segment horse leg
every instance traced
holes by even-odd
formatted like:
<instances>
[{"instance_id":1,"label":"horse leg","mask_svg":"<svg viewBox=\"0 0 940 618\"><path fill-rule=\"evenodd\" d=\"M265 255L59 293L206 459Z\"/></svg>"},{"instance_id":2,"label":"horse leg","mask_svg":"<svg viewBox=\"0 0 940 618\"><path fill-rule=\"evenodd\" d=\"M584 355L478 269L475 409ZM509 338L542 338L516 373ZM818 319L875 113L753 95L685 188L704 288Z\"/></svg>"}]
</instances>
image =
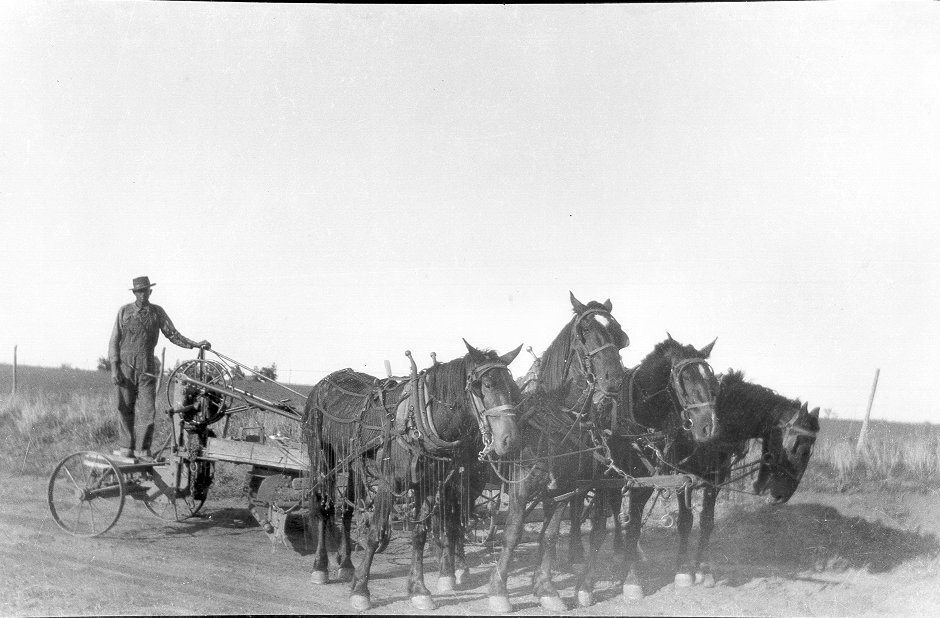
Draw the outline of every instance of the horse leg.
<instances>
[{"instance_id":1,"label":"horse leg","mask_svg":"<svg viewBox=\"0 0 940 618\"><path fill-rule=\"evenodd\" d=\"M465 532L464 527L458 518L456 538L455 539L455 584L459 586L463 584L470 572L469 566L466 558L465 547Z\"/></svg>"},{"instance_id":2,"label":"horse leg","mask_svg":"<svg viewBox=\"0 0 940 618\"><path fill-rule=\"evenodd\" d=\"M317 539L317 545L314 556L314 565L311 577L311 582L317 584L325 584L329 582L329 564L327 550L327 536L328 526L332 525L335 508L335 494L336 488L335 477L327 476L333 464L332 450L324 446L318 435L311 443L319 446L320 456L315 458L311 461L311 471L320 473L321 485L318 492L313 492L310 497L310 515L314 521Z\"/></svg>"},{"instance_id":3,"label":"horse leg","mask_svg":"<svg viewBox=\"0 0 940 618\"><path fill-rule=\"evenodd\" d=\"M552 581L552 567L556 560L558 538L563 509L558 508L553 498L547 496L543 501L543 511L545 519L539 541L537 553L537 566L533 576L533 595L537 597L542 608L549 611L566 611L567 607L555 588Z\"/></svg>"},{"instance_id":4,"label":"horse leg","mask_svg":"<svg viewBox=\"0 0 940 618\"><path fill-rule=\"evenodd\" d=\"M610 497L612 492L595 489L594 502L592 517L592 527L590 537L590 553L586 562L584 572L577 586L577 597L579 606L588 607L594 604L593 592L596 581L596 572L600 557L601 549L606 537L607 528L606 505L612 503Z\"/></svg>"},{"instance_id":5,"label":"horse leg","mask_svg":"<svg viewBox=\"0 0 940 618\"><path fill-rule=\"evenodd\" d=\"M707 485L703 491L702 512L700 516L700 534L699 545L696 560L696 566L695 579L696 583L701 583L706 587L712 587L716 584L709 559L709 549L710 537L714 527L714 515L715 505L719 489L711 485Z\"/></svg>"},{"instance_id":6,"label":"horse leg","mask_svg":"<svg viewBox=\"0 0 940 618\"><path fill-rule=\"evenodd\" d=\"M310 581L315 584L325 584L329 582L327 545L326 538L327 526L332 514L333 506L327 497L314 493L310 499L310 516L313 520L313 526L316 531L317 545L314 555L314 565Z\"/></svg>"},{"instance_id":7,"label":"horse leg","mask_svg":"<svg viewBox=\"0 0 940 618\"><path fill-rule=\"evenodd\" d=\"M436 606L429 591L424 582L424 568L423 557L427 536L427 527L428 516L432 508L433 496L424 496L417 489L414 494L415 502L415 516L416 520L412 533L412 564L407 585L407 591L411 599L412 604L418 609L425 610L435 610Z\"/></svg>"},{"instance_id":8,"label":"horse leg","mask_svg":"<svg viewBox=\"0 0 940 618\"><path fill-rule=\"evenodd\" d=\"M455 563L456 550L460 534L460 520L461 514L458 494L449 483L443 490L443 499L441 507L441 525L442 529L441 542L442 547L440 561L440 570L437 588L438 592L447 593L454 592L456 584Z\"/></svg>"},{"instance_id":9,"label":"horse leg","mask_svg":"<svg viewBox=\"0 0 940 618\"><path fill-rule=\"evenodd\" d=\"M625 599L629 601L634 601L642 599L644 595L638 572L639 555L638 544L641 531L643 511L653 492L653 488L638 488L630 490L628 519L624 534L624 580L622 586L622 592Z\"/></svg>"},{"instance_id":10,"label":"horse leg","mask_svg":"<svg viewBox=\"0 0 940 618\"><path fill-rule=\"evenodd\" d=\"M679 545L676 572L674 580L675 588L685 588L693 585L694 581L693 570L688 558L688 543L693 523L693 514L691 506L691 492L679 491L677 495L678 509L678 520L677 525L679 536Z\"/></svg>"},{"instance_id":11,"label":"horse leg","mask_svg":"<svg viewBox=\"0 0 940 618\"><path fill-rule=\"evenodd\" d=\"M571 565L584 563L584 553L582 539L581 528L583 521L583 511L585 496L579 493L571 497L568 504L569 508L569 522L570 526L568 544L568 560Z\"/></svg>"},{"instance_id":12,"label":"horse leg","mask_svg":"<svg viewBox=\"0 0 940 618\"><path fill-rule=\"evenodd\" d=\"M351 523L355 511L356 497L356 486L354 473L350 470L347 480L346 498L342 507L342 534L336 556L338 568L337 573L337 581L350 581L354 576L355 568L351 560L353 545L351 537Z\"/></svg>"},{"instance_id":13,"label":"horse leg","mask_svg":"<svg viewBox=\"0 0 940 618\"><path fill-rule=\"evenodd\" d=\"M489 601L489 610L494 613L506 613L512 611L512 606L509 600L506 584L510 570L513 553L521 539L524 522L525 509L529 493L525 482L520 482L510 487L507 516L503 531L503 544L500 554L490 578L488 587Z\"/></svg>"},{"instance_id":14,"label":"horse leg","mask_svg":"<svg viewBox=\"0 0 940 618\"><path fill-rule=\"evenodd\" d=\"M613 530L612 548L615 557L621 556L624 550L624 544L622 528L623 522L623 515L622 511L623 495L615 496L611 493L609 505L611 511L614 525Z\"/></svg>"},{"instance_id":15,"label":"horse leg","mask_svg":"<svg viewBox=\"0 0 940 618\"><path fill-rule=\"evenodd\" d=\"M372 563L377 550L391 533L390 524L390 516L392 508L392 495L390 491L384 484L380 483L374 503L374 510L368 526L368 532L364 545L364 556L353 576L350 597L350 604L358 611L364 611L371 608L370 592L368 588L368 581Z\"/></svg>"}]
</instances>

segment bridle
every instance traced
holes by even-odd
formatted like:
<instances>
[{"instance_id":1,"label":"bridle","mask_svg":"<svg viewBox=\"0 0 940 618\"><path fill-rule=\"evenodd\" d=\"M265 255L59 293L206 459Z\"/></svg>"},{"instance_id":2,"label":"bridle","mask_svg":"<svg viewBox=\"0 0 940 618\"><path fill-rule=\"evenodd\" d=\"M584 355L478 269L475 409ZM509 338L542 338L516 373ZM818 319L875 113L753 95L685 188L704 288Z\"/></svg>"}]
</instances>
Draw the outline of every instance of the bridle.
<instances>
[{"instance_id":1,"label":"bridle","mask_svg":"<svg viewBox=\"0 0 940 618\"><path fill-rule=\"evenodd\" d=\"M678 412L682 429L689 432L693 427L692 412L696 409L711 406L710 420L712 428L717 427L717 420L715 416L715 406L716 398L714 394L706 402L695 402L685 396L681 380L683 372L690 367L698 367L705 375L714 376L713 370L708 362L701 358L691 358L681 360L672 364L669 379L664 387L650 394L646 394L641 385L635 381L636 370L631 371L627 390L628 396L628 409L633 417L634 405L644 405L655 398L664 394L669 394L674 411ZM638 403L634 404L633 395L633 388L639 391L640 397Z\"/></svg>"},{"instance_id":2,"label":"bridle","mask_svg":"<svg viewBox=\"0 0 940 618\"><path fill-rule=\"evenodd\" d=\"M468 371L465 389L471 400L483 441L483 448L478 454L478 458L481 462L495 448L490 421L490 417L507 418L515 417L518 404L504 404L492 407L486 408L482 395L478 395L473 388L473 384L482 380L483 376L491 370L500 369L508 370L508 366L500 361L489 361L473 367Z\"/></svg>"},{"instance_id":3,"label":"bridle","mask_svg":"<svg viewBox=\"0 0 940 618\"><path fill-rule=\"evenodd\" d=\"M613 399L619 394L619 389L615 391L609 391L600 386L597 382L595 368L595 356L606 349L620 350L615 342L609 341L594 348L589 348L579 335L578 328L581 321L591 315L601 314L613 323L617 323L610 312L604 309L591 308L584 311L577 316L572 324L571 337L574 342L569 358L572 354L577 359L577 364L571 363L566 363L566 368L574 365L586 382L585 389L579 397L575 409L582 412L586 411L592 400L595 391L599 391L602 397L601 401Z\"/></svg>"},{"instance_id":4,"label":"bridle","mask_svg":"<svg viewBox=\"0 0 940 618\"><path fill-rule=\"evenodd\" d=\"M788 420L779 422L775 428L780 430L781 435L780 449L775 458L769 451L762 463L777 472L781 471L793 481L799 482L800 478L796 477L783 462L786 453L789 449L787 445L795 442L798 437L809 437L815 440L819 432L797 426L796 424L802 412L802 408L796 411Z\"/></svg>"}]
</instances>

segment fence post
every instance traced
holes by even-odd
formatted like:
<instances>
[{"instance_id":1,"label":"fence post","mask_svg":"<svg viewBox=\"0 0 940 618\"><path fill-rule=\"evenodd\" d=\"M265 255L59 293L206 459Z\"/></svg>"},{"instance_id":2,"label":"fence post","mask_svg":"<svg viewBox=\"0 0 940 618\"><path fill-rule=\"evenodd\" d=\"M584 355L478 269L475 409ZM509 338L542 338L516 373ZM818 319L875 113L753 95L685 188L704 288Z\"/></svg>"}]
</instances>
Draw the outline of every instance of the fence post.
<instances>
[{"instance_id":1,"label":"fence post","mask_svg":"<svg viewBox=\"0 0 940 618\"><path fill-rule=\"evenodd\" d=\"M856 447L856 453L861 452L864 447L864 445L868 428L870 415L880 373L880 368L876 369L867 409L865 417L862 424Z\"/></svg>"},{"instance_id":2,"label":"fence post","mask_svg":"<svg viewBox=\"0 0 940 618\"><path fill-rule=\"evenodd\" d=\"M13 364L12 387L11 396L15 396L17 387L17 350L18 346L14 344L13 357Z\"/></svg>"}]
</instances>

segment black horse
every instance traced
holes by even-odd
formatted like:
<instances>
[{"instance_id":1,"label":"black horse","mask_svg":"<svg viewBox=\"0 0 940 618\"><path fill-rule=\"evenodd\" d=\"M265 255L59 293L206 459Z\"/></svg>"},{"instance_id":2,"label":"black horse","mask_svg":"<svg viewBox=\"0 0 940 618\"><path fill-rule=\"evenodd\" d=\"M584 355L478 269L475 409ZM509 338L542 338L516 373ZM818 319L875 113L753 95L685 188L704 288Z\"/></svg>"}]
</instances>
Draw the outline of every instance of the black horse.
<instances>
[{"instance_id":1,"label":"black horse","mask_svg":"<svg viewBox=\"0 0 940 618\"><path fill-rule=\"evenodd\" d=\"M742 372L730 370L721 377L717 406L717 420L721 435L720 439L694 451L678 469L699 476L704 483L698 550L694 561L690 562L687 555L688 541L693 524L690 492L677 494L679 510L678 529L680 538L675 585L682 587L702 582L707 588L715 584L708 556L709 541L714 525L714 513L717 496L732 475L732 469L746 454L751 440L760 439L762 443L762 455L753 488L756 494L768 494L767 501L772 504L786 503L796 490L809 462L819 428L819 407L809 411L806 403L784 397L769 388L746 381Z\"/></svg>"},{"instance_id":2,"label":"black horse","mask_svg":"<svg viewBox=\"0 0 940 618\"><path fill-rule=\"evenodd\" d=\"M623 493L630 493L630 509L625 541L619 538L619 524L616 528L615 545L624 547L625 565L623 593L627 598L635 598L638 585L636 569L642 510L657 484L677 487L688 484L691 478L673 476L674 469L670 464L686 450L692 451L717 439L718 426L715 417L718 382L707 360L715 341L700 349L679 343L667 334L667 339L657 345L638 366L627 372L611 422L608 442L615 474L607 474L623 481L618 488L599 483L595 488L589 556L577 585L579 606L590 606L594 603L593 593L601 547L606 536L606 513L619 514ZM577 496L570 503L571 528L569 546L573 561L578 561L583 552L580 535L580 508L583 504L583 496Z\"/></svg>"},{"instance_id":3,"label":"black horse","mask_svg":"<svg viewBox=\"0 0 940 618\"><path fill-rule=\"evenodd\" d=\"M494 612L511 612L506 585L513 553L520 539L527 505L541 499L544 516L536 560L538 566L533 576L533 592L545 610L560 610L566 607L552 584L551 574L562 509L556 508L556 497L571 492L579 479L590 479L601 475L603 461L595 449L600 429L598 423L617 395L624 376L619 351L630 342L621 327L611 314L611 301L582 304L572 294L570 298L574 315L556 337L542 356L533 387L520 405L521 457L509 479L509 506L504 531L504 544L489 583L489 609Z\"/></svg>"},{"instance_id":4,"label":"black horse","mask_svg":"<svg viewBox=\"0 0 940 618\"><path fill-rule=\"evenodd\" d=\"M377 378L348 369L333 373L313 387L306 404L304 426L315 490L311 497L310 513L318 536L311 582L323 585L329 581L326 535L337 505L342 509L342 535L337 553L340 580L352 577L351 605L360 612L371 607L368 579L375 553L389 542L391 512L396 501L413 509L412 564L407 590L415 607L433 610L435 604L424 582L423 556L429 519L436 515L444 535L441 580L451 582L454 576L454 546L460 527L461 468L478 458L477 443L501 456L511 453L519 436L514 414L519 392L507 367L522 347L504 355L476 349L466 343L468 355L446 363L437 363L419 375L412 359L412 379L406 382ZM355 570L351 561L351 521L357 509L366 532L359 541L365 550L362 562Z\"/></svg>"},{"instance_id":5,"label":"black horse","mask_svg":"<svg viewBox=\"0 0 940 618\"><path fill-rule=\"evenodd\" d=\"M715 584L708 557L708 548L714 525L714 510L718 493L728 481L736 464L745 457L752 439L761 439L763 449L754 490L756 494L769 493L768 501L773 504L785 503L794 493L807 466L819 428L818 407L811 412L805 403L785 398L768 388L744 381L742 372L730 371L719 379L719 389L715 405L718 438L706 443L696 443L686 435L673 444L665 468L677 474L691 474L701 479L703 491L699 545L694 562L688 561L688 541L692 526L691 491L676 492L679 510L678 525L680 540L674 584L678 587L687 587L699 582L708 587ZM636 490L630 494L629 525L641 522L643 510L649 498L646 491ZM637 546L633 535L628 535L630 543L625 545L615 536L614 549L624 552L628 569L635 568ZM624 595L630 600L642 599L643 593L635 571L624 579ZM634 460L630 469L640 475L644 472ZM580 520L572 518L572 530L580 530ZM594 521L595 527L606 523ZM619 533L619 520L614 529Z\"/></svg>"}]
</instances>

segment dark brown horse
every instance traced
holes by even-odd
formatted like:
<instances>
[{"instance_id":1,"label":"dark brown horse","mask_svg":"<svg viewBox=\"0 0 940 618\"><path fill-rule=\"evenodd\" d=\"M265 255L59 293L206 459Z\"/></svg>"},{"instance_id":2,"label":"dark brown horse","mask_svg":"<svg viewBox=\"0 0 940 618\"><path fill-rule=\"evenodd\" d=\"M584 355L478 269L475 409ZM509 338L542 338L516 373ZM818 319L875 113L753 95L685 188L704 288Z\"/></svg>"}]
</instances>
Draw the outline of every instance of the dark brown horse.
<instances>
[{"instance_id":1,"label":"dark brown horse","mask_svg":"<svg viewBox=\"0 0 940 618\"><path fill-rule=\"evenodd\" d=\"M532 591L546 610L560 610L566 607L552 583L552 569L562 510L557 505L556 497L572 492L579 479L591 479L601 474L603 460L596 454L596 440L600 437L598 424L618 394L624 375L619 352L630 341L611 313L611 301L582 304L572 294L570 298L574 315L558 334L541 358L533 387L520 406L521 458L514 466L515 472L509 480L509 506L505 525L503 547L489 583L489 609L494 612L511 612L506 584L513 553L520 539L527 505L537 500L543 503L544 522L539 540Z\"/></svg>"},{"instance_id":2,"label":"dark brown horse","mask_svg":"<svg viewBox=\"0 0 940 618\"><path fill-rule=\"evenodd\" d=\"M717 419L721 435L720 439L694 451L678 468L701 478L704 484L698 549L694 561L689 561L687 554L688 540L693 524L690 492L676 495L679 506L678 529L680 538L675 585L681 587L699 583L709 587L715 584L708 556L709 541L714 525L714 513L717 496L732 475L732 467L746 454L750 440L759 439L762 443L762 455L753 488L756 494L768 493L767 501L772 504L782 504L789 500L796 490L808 464L819 429L819 407L809 411L806 403L784 397L769 388L745 381L742 372L730 370L721 378L717 406Z\"/></svg>"},{"instance_id":3,"label":"dark brown horse","mask_svg":"<svg viewBox=\"0 0 940 618\"><path fill-rule=\"evenodd\" d=\"M437 363L419 375L412 360L412 379L406 382L380 379L348 369L335 372L314 386L307 400L304 425L314 486L310 511L317 537L312 583L323 584L329 582L326 535L337 505L342 509L342 535L337 553L340 580L352 577L350 601L356 611L370 609L369 574L375 553L387 544L390 536L390 515L395 502L412 507L412 566L406 590L418 609L434 609L434 602L424 582L423 554L430 519L437 516L445 538L441 569L442 582L454 580L454 544L459 533L460 469L481 457L478 445L501 456L511 453L519 436L514 415L519 392L507 367L522 347L502 356L467 345L468 355L446 363ZM359 541L365 551L362 561L355 569L351 561L351 521L357 510L366 534Z\"/></svg>"},{"instance_id":4,"label":"dark brown horse","mask_svg":"<svg viewBox=\"0 0 940 618\"><path fill-rule=\"evenodd\" d=\"M690 492L676 492L679 509L678 528L680 539L674 585L681 588L700 582L708 588L715 584L708 556L710 537L714 527L714 508L719 491L728 483L733 468L746 454L751 439L760 439L764 445L754 488L756 494L769 492L768 502L775 504L786 502L796 489L808 463L819 428L818 407L810 413L806 404L786 398L765 387L744 381L742 373L730 370L719 380L719 391L715 404L718 439L697 445L689 436L682 436L673 446L665 468L679 474L692 474L700 480L703 494L698 551L693 562L688 560L688 541L693 523ZM643 490L636 490L630 494L630 522L640 522L648 496ZM642 599L643 591L634 571L625 578L624 595L630 600ZM624 551L628 565L636 560L636 542L633 535L628 535L629 544L625 545L615 537L615 551ZM644 469L634 460L630 469L640 477ZM579 529L579 521L573 518L572 529ZM620 531L618 521L614 531Z\"/></svg>"},{"instance_id":5,"label":"dark brown horse","mask_svg":"<svg viewBox=\"0 0 940 618\"><path fill-rule=\"evenodd\" d=\"M621 478L623 490L599 484L595 489L589 552L584 571L577 585L579 606L592 606L600 549L606 536L606 513L619 513L624 491L630 494L630 511L625 543L615 536L615 544L625 546L625 567L623 593L628 598L636 597L637 575L637 542L640 534L642 510L654 490L652 483L644 484L643 477L660 478L659 483L672 482L670 462L674 462L680 449L687 448L691 451L716 439L715 406L719 383L707 361L715 341L701 349L679 343L667 334L668 338L662 342L636 367L630 370L623 384L611 422L608 442L614 466L613 478ZM581 550L580 529L580 507L583 503L580 496L571 502L571 530L568 548L576 561Z\"/></svg>"}]
</instances>

